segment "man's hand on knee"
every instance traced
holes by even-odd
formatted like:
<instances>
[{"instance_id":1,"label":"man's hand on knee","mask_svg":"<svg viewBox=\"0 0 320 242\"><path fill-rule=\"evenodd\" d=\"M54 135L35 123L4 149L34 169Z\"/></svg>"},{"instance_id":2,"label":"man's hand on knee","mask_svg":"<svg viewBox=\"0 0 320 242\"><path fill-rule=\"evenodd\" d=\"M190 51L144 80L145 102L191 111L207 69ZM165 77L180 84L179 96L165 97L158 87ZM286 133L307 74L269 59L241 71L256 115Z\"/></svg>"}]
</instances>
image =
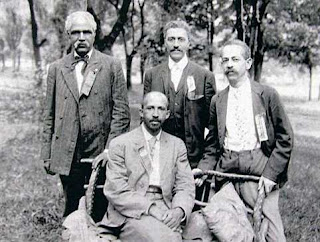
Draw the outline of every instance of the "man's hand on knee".
<instances>
[{"instance_id":1,"label":"man's hand on knee","mask_svg":"<svg viewBox=\"0 0 320 242\"><path fill-rule=\"evenodd\" d=\"M164 214L163 219L163 224L164 222L167 226L173 230L176 230L180 224L185 214L182 208L178 207L179 208L176 208L169 210Z\"/></svg>"},{"instance_id":2,"label":"man's hand on knee","mask_svg":"<svg viewBox=\"0 0 320 242\"><path fill-rule=\"evenodd\" d=\"M162 219L165 213L164 211L154 204L149 208L149 215L153 216L153 217L162 222L164 220Z\"/></svg>"}]
</instances>

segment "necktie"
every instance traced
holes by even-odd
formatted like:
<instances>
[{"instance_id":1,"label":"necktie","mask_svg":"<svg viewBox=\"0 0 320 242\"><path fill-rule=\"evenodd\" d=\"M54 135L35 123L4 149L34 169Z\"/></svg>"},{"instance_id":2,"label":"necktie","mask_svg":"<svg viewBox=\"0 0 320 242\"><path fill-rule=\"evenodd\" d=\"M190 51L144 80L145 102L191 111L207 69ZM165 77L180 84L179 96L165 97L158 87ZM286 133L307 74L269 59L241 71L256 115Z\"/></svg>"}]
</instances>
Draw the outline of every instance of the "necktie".
<instances>
[{"instance_id":1,"label":"necktie","mask_svg":"<svg viewBox=\"0 0 320 242\"><path fill-rule=\"evenodd\" d=\"M79 62L83 61L84 63L81 69L81 74L84 75L87 65L88 65L89 57L90 56L86 55L82 57L80 56L75 56L75 58L72 64L72 67L75 68L75 67Z\"/></svg>"},{"instance_id":2,"label":"necktie","mask_svg":"<svg viewBox=\"0 0 320 242\"><path fill-rule=\"evenodd\" d=\"M149 145L149 150L151 158L152 160L154 155L155 145L157 140L156 137L153 137L148 141Z\"/></svg>"}]
</instances>

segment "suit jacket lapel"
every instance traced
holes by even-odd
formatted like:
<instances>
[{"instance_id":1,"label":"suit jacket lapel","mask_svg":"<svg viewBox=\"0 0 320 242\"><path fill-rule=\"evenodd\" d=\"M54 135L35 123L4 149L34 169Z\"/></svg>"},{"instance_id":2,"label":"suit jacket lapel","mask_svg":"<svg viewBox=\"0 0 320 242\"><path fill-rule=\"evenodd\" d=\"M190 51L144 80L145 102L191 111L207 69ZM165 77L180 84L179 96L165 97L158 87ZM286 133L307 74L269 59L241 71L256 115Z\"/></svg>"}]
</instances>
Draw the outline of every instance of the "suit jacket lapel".
<instances>
[{"instance_id":1,"label":"suit jacket lapel","mask_svg":"<svg viewBox=\"0 0 320 242\"><path fill-rule=\"evenodd\" d=\"M94 48L93 51L87 67L86 70L84 81L83 81L80 93L80 98L82 94L88 96L91 90L96 79L96 77L98 73L101 68L101 64L99 64L99 60L97 56L97 52Z\"/></svg>"},{"instance_id":2,"label":"suit jacket lapel","mask_svg":"<svg viewBox=\"0 0 320 242\"><path fill-rule=\"evenodd\" d=\"M135 145L138 153L140 157L140 160L143 166L148 173L149 175L152 169L151 162L146 146L145 140L141 126L137 131L137 133L135 141Z\"/></svg>"},{"instance_id":3,"label":"suit jacket lapel","mask_svg":"<svg viewBox=\"0 0 320 242\"><path fill-rule=\"evenodd\" d=\"M74 69L74 67L72 67L73 57L73 52L66 56L65 62L65 66L62 69L62 74L63 72L64 79L68 87L73 95L76 102L79 102L79 93L78 86Z\"/></svg>"},{"instance_id":4,"label":"suit jacket lapel","mask_svg":"<svg viewBox=\"0 0 320 242\"><path fill-rule=\"evenodd\" d=\"M186 82L187 77L192 74L191 71L191 67L190 62L189 60L187 65L184 69L180 80L177 88L177 93L181 90L183 90L185 94L189 91L188 90Z\"/></svg>"},{"instance_id":5,"label":"suit jacket lapel","mask_svg":"<svg viewBox=\"0 0 320 242\"><path fill-rule=\"evenodd\" d=\"M218 99L216 105L217 118L218 126L218 137L223 137L223 138L219 140L221 148L223 145L226 129L226 122L227 108L228 100L229 86L226 90L219 94Z\"/></svg>"},{"instance_id":6,"label":"suit jacket lapel","mask_svg":"<svg viewBox=\"0 0 320 242\"><path fill-rule=\"evenodd\" d=\"M266 112L265 107L263 102L263 98L261 97L263 90L260 86L256 85L257 84L253 81L251 81L251 90L252 94L253 112L254 116L258 114L262 114Z\"/></svg>"},{"instance_id":7,"label":"suit jacket lapel","mask_svg":"<svg viewBox=\"0 0 320 242\"><path fill-rule=\"evenodd\" d=\"M171 81L171 77L170 72L168 65L168 62L165 62L162 67L161 75L160 76L162 80L164 92L164 94L168 96L169 94L169 89L170 85L172 85Z\"/></svg>"}]
</instances>

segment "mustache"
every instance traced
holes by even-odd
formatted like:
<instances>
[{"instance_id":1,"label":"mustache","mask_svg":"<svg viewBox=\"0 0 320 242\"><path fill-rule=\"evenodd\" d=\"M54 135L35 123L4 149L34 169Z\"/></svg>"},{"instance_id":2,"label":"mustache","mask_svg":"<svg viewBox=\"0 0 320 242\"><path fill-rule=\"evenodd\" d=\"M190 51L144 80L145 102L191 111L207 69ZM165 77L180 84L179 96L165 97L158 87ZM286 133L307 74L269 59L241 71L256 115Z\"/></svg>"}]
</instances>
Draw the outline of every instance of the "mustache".
<instances>
[{"instance_id":1,"label":"mustache","mask_svg":"<svg viewBox=\"0 0 320 242\"><path fill-rule=\"evenodd\" d=\"M169 51L171 52L176 51L183 52L178 48L174 48Z\"/></svg>"},{"instance_id":2,"label":"mustache","mask_svg":"<svg viewBox=\"0 0 320 242\"><path fill-rule=\"evenodd\" d=\"M76 48L80 46L81 47L88 47L88 44L84 42L77 42L75 43L74 44L75 49Z\"/></svg>"},{"instance_id":3,"label":"mustache","mask_svg":"<svg viewBox=\"0 0 320 242\"><path fill-rule=\"evenodd\" d=\"M160 120L158 119L151 119L150 122L160 122Z\"/></svg>"},{"instance_id":4,"label":"mustache","mask_svg":"<svg viewBox=\"0 0 320 242\"><path fill-rule=\"evenodd\" d=\"M231 70L227 70L226 69L225 74L234 73L238 73L234 70L230 69Z\"/></svg>"}]
</instances>

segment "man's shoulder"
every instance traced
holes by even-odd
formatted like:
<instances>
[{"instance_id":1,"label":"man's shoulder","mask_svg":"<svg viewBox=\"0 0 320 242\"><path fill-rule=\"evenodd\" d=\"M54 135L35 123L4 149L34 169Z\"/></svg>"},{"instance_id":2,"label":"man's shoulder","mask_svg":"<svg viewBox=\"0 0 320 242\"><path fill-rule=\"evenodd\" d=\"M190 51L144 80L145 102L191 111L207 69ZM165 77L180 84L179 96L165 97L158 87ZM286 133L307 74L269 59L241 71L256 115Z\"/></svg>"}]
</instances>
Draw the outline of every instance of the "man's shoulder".
<instances>
[{"instance_id":1,"label":"man's shoulder","mask_svg":"<svg viewBox=\"0 0 320 242\"><path fill-rule=\"evenodd\" d=\"M110 143L110 147L112 145L121 144L125 145L127 144L131 145L133 140L137 139L137 138L141 132L141 127L138 127L128 132L122 134L112 139Z\"/></svg>"},{"instance_id":2,"label":"man's shoulder","mask_svg":"<svg viewBox=\"0 0 320 242\"><path fill-rule=\"evenodd\" d=\"M279 95L275 88L269 85L264 84L253 81L252 84L253 89L259 92L263 93L263 96L271 97L273 96L277 96Z\"/></svg>"},{"instance_id":3,"label":"man's shoulder","mask_svg":"<svg viewBox=\"0 0 320 242\"><path fill-rule=\"evenodd\" d=\"M213 72L212 72L209 70L200 65L193 61L189 60L190 69L191 67L192 69L197 71L198 72L207 74L212 75L214 75Z\"/></svg>"},{"instance_id":4,"label":"man's shoulder","mask_svg":"<svg viewBox=\"0 0 320 242\"><path fill-rule=\"evenodd\" d=\"M168 62L166 61L162 63L155 66L151 67L146 70L146 73L158 73L159 71L165 69L163 68L167 68L168 64Z\"/></svg>"},{"instance_id":5,"label":"man's shoulder","mask_svg":"<svg viewBox=\"0 0 320 242\"><path fill-rule=\"evenodd\" d=\"M185 146L184 142L183 141L183 140L178 137L175 136L164 131L162 131L162 134L166 140L167 140L174 143Z\"/></svg>"},{"instance_id":6,"label":"man's shoulder","mask_svg":"<svg viewBox=\"0 0 320 242\"><path fill-rule=\"evenodd\" d=\"M112 56L105 53L103 53L96 49L93 50L94 52L95 57L99 59L100 61L112 63L117 62L121 63L119 62L121 61L116 58Z\"/></svg>"}]
</instances>

